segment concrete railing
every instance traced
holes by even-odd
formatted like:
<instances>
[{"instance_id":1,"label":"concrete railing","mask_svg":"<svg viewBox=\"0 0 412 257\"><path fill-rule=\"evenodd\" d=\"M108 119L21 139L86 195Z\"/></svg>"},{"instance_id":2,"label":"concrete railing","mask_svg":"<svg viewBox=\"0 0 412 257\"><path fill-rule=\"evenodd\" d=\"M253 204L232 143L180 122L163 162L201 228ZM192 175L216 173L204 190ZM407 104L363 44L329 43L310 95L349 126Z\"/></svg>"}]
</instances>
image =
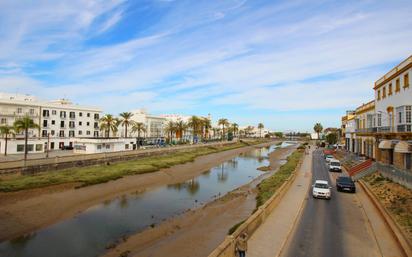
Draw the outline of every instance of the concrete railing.
<instances>
[{"instance_id":1,"label":"concrete railing","mask_svg":"<svg viewBox=\"0 0 412 257\"><path fill-rule=\"evenodd\" d=\"M236 257L235 246L236 248L236 240L242 233L246 232L250 236L256 231L261 224L263 224L269 215L277 206L293 182L296 176L297 170L301 167L303 160L304 156L303 155L295 169L285 183L276 191L272 197L261 206L259 207L257 211L250 216L246 221L239 226L233 234L226 237L225 240L207 257Z\"/></svg>"},{"instance_id":2,"label":"concrete railing","mask_svg":"<svg viewBox=\"0 0 412 257\"><path fill-rule=\"evenodd\" d=\"M30 159L26 161L26 165L24 165L24 160L4 162L0 162L0 173L13 172L21 171L23 167L30 172L31 171L55 169L62 168L77 166L82 166L86 163L90 163L91 165L107 161L128 160L133 158L159 154L164 154L181 150L189 149L207 146L221 146L237 143L232 141L228 142L217 142L205 144L187 145L162 148L147 149L105 153L77 155L36 159Z\"/></svg>"},{"instance_id":3,"label":"concrete railing","mask_svg":"<svg viewBox=\"0 0 412 257\"><path fill-rule=\"evenodd\" d=\"M383 176L391 180L408 188L412 190L412 173L410 172L398 169L392 165L377 163L377 169L381 174Z\"/></svg>"}]
</instances>

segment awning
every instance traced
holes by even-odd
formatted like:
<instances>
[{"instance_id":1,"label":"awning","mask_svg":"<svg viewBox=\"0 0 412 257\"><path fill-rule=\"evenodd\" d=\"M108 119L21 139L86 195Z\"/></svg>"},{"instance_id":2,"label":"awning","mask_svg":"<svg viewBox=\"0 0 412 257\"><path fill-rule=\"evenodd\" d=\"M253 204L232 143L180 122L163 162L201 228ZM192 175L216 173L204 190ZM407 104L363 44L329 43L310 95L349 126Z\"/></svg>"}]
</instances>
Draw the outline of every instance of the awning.
<instances>
[{"instance_id":1,"label":"awning","mask_svg":"<svg viewBox=\"0 0 412 257\"><path fill-rule=\"evenodd\" d=\"M384 140L380 142L378 148L381 149L393 149L393 145L391 141L389 140Z\"/></svg>"},{"instance_id":2,"label":"awning","mask_svg":"<svg viewBox=\"0 0 412 257\"><path fill-rule=\"evenodd\" d=\"M404 141L401 141L397 143L394 149L395 152L402 153L411 153L412 151L412 146L408 144L408 143Z\"/></svg>"}]
</instances>

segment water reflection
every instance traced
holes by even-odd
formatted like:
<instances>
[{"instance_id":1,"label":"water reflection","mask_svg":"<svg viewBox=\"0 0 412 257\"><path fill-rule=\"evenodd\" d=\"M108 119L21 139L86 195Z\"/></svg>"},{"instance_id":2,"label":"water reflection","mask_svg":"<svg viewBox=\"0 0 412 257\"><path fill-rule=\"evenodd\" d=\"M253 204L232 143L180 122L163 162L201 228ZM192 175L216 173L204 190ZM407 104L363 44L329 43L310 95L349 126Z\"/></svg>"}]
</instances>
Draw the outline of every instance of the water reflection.
<instances>
[{"instance_id":1,"label":"water reflection","mask_svg":"<svg viewBox=\"0 0 412 257\"><path fill-rule=\"evenodd\" d=\"M17 256L46 257L57 256L61 257L82 256L97 256L105 252L106 246L111 244L123 237L143 230L151 225L159 223L167 219L180 214L191 208L198 207L200 203L205 203L211 201L217 196L222 195L250 181L261 174L256 168L268 164L268 154L276 148L272 146L268 148L257 148L218 165L196 177L190 179L184 182L160 187L144 191L138 191L129 195L124 195L115 199L105 201L101 204L94 206L74 217L38 231L33 234L10 241L0 243L0 256Z\"/></svg>"}]
</instances>

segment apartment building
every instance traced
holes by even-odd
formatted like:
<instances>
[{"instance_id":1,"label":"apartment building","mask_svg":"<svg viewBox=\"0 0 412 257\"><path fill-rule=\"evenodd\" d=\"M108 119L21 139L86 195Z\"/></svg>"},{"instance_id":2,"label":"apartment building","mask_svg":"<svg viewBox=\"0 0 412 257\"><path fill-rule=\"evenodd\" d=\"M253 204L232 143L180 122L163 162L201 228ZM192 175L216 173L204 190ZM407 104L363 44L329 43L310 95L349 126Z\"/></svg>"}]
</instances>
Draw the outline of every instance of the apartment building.
<instances>
[{"instance_id":1,"label":"apartment building","mask_svg":"<svg viewBox=\"0 0 412 257\"><path fill-rule=\"evenodd\" d=\"M91 137L99 137L99 121L101 114L101 110L97 108L81 106L74 104L66 99L62 99L53 101L40 101L34 96L0 93L0 125L13 125L14 121L26 115L32 118L39 128L29 130L29 139L28 152L43 152L47 149L53 150L61 148L63 146L73 146L74 138ZM24 153L23 132L21 132L13 139L9 141L8 148L8 153ZM4 142L0 142L0 150L4 152ZM36 141L36 143L31 143L31 141Z\"/></svg>"},{"instance_id":2,"label":"apartment building","mask_svg":"<svg viewBox=\"0 0 412 257\"><path fill-rule=\"evenodd\" d=\"M392 165L396 168L403 170L412 171L412 121L411 117L412 113L412 91L411 87L412 65L412 56L410 56L376 81L373 88L375 97L373 101L360 106L356 110L354 119L355 133L348 131L349 118L345 119L347 149L355 153L374 159L383 164Z\"/></svg>"}]
</instances>

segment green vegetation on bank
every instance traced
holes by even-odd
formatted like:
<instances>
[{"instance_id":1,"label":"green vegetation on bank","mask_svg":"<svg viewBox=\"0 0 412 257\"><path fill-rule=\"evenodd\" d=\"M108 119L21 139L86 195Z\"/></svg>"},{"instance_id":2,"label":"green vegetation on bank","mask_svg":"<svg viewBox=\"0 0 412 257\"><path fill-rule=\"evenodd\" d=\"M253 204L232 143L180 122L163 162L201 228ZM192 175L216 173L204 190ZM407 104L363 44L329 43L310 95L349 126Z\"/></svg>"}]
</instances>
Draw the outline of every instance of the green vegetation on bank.
<instances>
[{"instance_id":1,"label":"green vegetation on bank","mask_svg":"<svg viewBox=\"0 0 412 257\"><path fill-rule=\"evenodd\" d=\"M232 235L237 229L239 226L243 224L246 220L244 220L240 222L231 227L228 232L228 235Z\"/></svg>"},{"instance_id":2,"label":"green vegetation on bank","mask_svg":"<svg viewBox=\"0 0 412 257\"><path fill-rule=\"evenodd\" d=\"M75 168L71 168L59 171L52 171L44 172L33 175L16 176L8 179L0 180L0 191L6 192L23 190L26 189L37 188L66 183L79 183L79 187L102 183L121 178L125 176L153 172L179 164L193 161L196 157L242 147L252 144L257 144L262 142L255 141L246 143L236 143L220 147L205 146L193 149L182 150L172 153L163 155L144 157L136 160L113 163L109 165L103 165Z\"/></svg>"},{"instance_id":3,"label":"green vegetation on bank","mask_svg":"<svg viewBox=\"0 0 412 257\"><path fill-rule=\"evenodd\" d=\"M262 181L257 187L258 191L256 198L256 208L257 208L265 203L276 191L290 176L297 166L299 161L303 155L302 151L297 150L290 155L287 159L287 162L279 168L279 169L275 174L268 178Z\"/></svg>"}]
</instances>

